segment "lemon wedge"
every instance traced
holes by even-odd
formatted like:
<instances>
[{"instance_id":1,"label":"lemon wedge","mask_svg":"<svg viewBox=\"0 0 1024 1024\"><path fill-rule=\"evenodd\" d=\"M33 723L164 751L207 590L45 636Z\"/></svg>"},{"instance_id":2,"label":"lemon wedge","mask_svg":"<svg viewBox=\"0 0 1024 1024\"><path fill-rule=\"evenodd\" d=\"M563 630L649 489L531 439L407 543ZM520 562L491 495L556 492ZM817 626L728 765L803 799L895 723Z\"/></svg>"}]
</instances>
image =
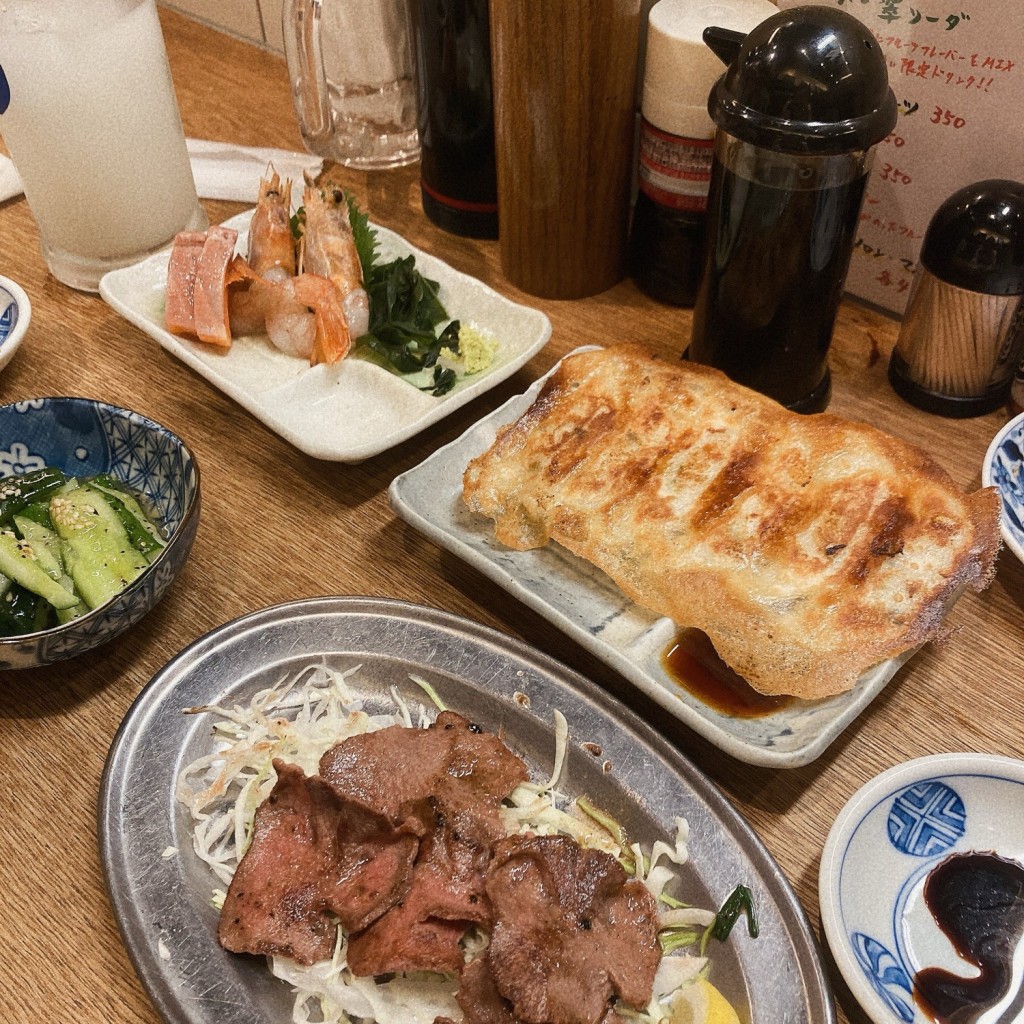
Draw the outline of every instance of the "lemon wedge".
<instances>
[{"instance_id":1,"label":"lemon wedge","mask_svg":"<svg viewBox=\"0 0 1024 1024\"><path fill-rule=\"evenodd\" d=\"M739 1018L730 1004L717 988L704 978L699 976L691 982L680 988L672 999L668 1024L739 1024Z\"/></svg>"}]
</instances>

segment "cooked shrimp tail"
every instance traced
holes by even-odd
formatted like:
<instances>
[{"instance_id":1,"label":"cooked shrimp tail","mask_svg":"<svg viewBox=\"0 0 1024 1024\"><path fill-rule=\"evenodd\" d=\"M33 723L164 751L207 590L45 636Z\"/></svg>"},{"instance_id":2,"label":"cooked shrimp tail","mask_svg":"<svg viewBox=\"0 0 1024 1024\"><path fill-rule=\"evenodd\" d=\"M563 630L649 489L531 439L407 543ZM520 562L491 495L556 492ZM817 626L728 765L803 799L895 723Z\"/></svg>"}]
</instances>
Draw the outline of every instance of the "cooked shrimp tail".
<instances>
[{"instance_id":1,"label":"cooked shrimp tail","mask_svg":"<svg viewBox=\"0 0 1024 1024\"><path fill-rule=\"evenodd\" d=\"M348 323L334 284L325 278L308 273L304 273L292 279L292 288L295 299L312 309L315 317L316 330L309 364L335 363L347 355L351 347L351 336Z\"/></svg>"}]
</instances>

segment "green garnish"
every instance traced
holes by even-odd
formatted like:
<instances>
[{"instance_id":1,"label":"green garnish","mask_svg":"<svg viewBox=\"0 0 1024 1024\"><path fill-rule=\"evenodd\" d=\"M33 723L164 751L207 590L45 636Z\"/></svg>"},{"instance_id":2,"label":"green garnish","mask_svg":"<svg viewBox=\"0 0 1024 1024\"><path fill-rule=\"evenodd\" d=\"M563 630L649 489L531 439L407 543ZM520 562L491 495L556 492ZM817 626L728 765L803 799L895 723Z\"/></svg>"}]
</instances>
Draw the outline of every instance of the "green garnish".
<instances>
[{"instance_id":1,"label":"green garnish","mask_svg":"<svg viewBox=\"0 0 1024 1024\"><path fill-rule=\"evenodd\" d=\"M599 808L583 796L576 799L576 806L585 814L599 825L603 827L620 849L619 863L630 877L635 876L637 867L635 857L630 845L629 840L624 828L613 816Z\"/></svg>"},{"instance_id":2,"label":"green garnish","mask_svg":"<svg viewBox=\"0 0 1024 1024\"><path fill-rule=\"evenodd\" d=\"M424 391L430 391L432 395L436 397L445 394L453 388L457 380L457 375L454 369L448 368L444 368L439 365L435 365L432 382L418 388Z\"/></svg>"},{"instance_id":3,"label":"green garnish","mask_svg":"<svg viewBox=\"0 0 1024 1024\"><path fill-rule=\"evenodd\" d=\"M741 914L746 912L749 937L756 938L760 933L755 912L751 890L746 885L738 885L725 901L705 934L704 944L709 936L724 942L728 937Z\"/></svg>"},{"instance_id":4,"label":"green garnish","mask_svg":"<svg viewBox=\"0 0 1024 1024\"><path fill-rule=\"evenodd\" d=\"M447 312L438 298L439 284L423 276L416 268L413 254L381 264L377 248L377 233L369 225L368 216L359 209L352 194L346 193L351 226L363 273L364 286L369 296L370 318L368 334L356 339L356 344L372 353L374 359L399 374L410 374L435 367L441 348L457 348L459 324L453 320L438 336L436 327L447 318ZM455 384L456 374L443 371L434 375L434 382L422 388L440 396Z\"/></svg>"},{"instance_id":5,"label":"green garnish","mask_svg":"<svg viewBox=\"0 0 1024 1024\"><path fill-rule=\"evenodd\" d=\"M360 260L364 281L368 277L377 260L377 239L376 232L370 228L368 215L360 210L353 195L346 191L345 196L349 212L349 218L357 251Z\"/></svg>"},{"instance_id":6,"label":"green garnish","mask_svg":"<svg viewBox=\"0 0 1024 1024\"><path fill-rule=\"evenodd\" d=\"M441 700L433 686L421 677L414 675L410 673L410 679L419 686L421 687L439 711L446 711L446 706Z\"/></svg>"},{"instance_id":7,"label":"green garnish","mask_svg":"<svg viewBox=\"0 0 1024 1024\"><path fill-rule=\"evenodd\" d=\"M679 929L673 928L662 931L659 935L659 942L663 955L667 955L679 948L684 948L694 945L701 937L700 931L692 928L685 928Z\"/></svg>"}]
</instances>

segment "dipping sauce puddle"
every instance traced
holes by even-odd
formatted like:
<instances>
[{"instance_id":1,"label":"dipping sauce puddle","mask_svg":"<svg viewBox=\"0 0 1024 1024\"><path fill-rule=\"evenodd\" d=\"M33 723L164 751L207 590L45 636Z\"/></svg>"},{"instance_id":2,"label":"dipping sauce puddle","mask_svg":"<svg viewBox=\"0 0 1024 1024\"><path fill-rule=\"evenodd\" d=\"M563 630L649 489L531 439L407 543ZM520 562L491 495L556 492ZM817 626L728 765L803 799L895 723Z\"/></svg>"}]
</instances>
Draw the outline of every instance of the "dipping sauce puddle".
<instances>
[{"instance_id":1,"label":"dipping sauce puddle","mask_svg":"<svg viewBox=\"0 0 1024 1024\"><path fill-rule=\"evenodd\" d=\"M663 667L676 684L720 713L734 717L747 718L763 717L774 713L792 702L794 698L787 696L770 696L759 693L722 661L705 633L697 629L687 628L678 633L661 658Z\"/></svg>"},{"instance_id":2,"label":"dipping sauce puddle","mask_svg":"<svg viewBox=\"0 0 1024 1024\"><path fill-rule=\"evenodd\" d=\"M1024 938L1024 867L991 853L968 853L950 856L932 871L925 884L924 899L934 918L964 961L965 978L934 966L918 971L914 979L915 999L931 1019L942 1024L1000 1024L1021 1020L1024 995L1021 990L1020 963Z\"/></svg>"}]
</instances>

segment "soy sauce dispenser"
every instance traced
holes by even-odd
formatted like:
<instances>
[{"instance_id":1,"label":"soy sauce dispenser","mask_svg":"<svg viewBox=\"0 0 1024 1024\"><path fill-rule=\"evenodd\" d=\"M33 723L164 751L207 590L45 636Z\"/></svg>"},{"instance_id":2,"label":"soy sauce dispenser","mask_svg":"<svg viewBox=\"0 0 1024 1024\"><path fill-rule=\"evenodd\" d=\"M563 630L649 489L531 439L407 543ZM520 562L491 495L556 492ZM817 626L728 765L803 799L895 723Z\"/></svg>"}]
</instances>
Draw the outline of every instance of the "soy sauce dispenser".
<instances>
[{"instance_id":1,"label":"soy sauce dispenser","mask_svg":"<svg viewBox=\"0 0 1024 1024\"><path fill-rule=\"evenodd\" d=\"M706 255L686 357L719 368L736 381L768 395L797 412L824 410L831 396L827 354L854 242L861 204L876 144L892 130L898 116L883 54L870 29L845 11L806 5L772 15L745 35L712 26L703 32L704 41L729 67L712 89L707 108L716 126L708 211Z\"/></svg>"}]
</instances>

